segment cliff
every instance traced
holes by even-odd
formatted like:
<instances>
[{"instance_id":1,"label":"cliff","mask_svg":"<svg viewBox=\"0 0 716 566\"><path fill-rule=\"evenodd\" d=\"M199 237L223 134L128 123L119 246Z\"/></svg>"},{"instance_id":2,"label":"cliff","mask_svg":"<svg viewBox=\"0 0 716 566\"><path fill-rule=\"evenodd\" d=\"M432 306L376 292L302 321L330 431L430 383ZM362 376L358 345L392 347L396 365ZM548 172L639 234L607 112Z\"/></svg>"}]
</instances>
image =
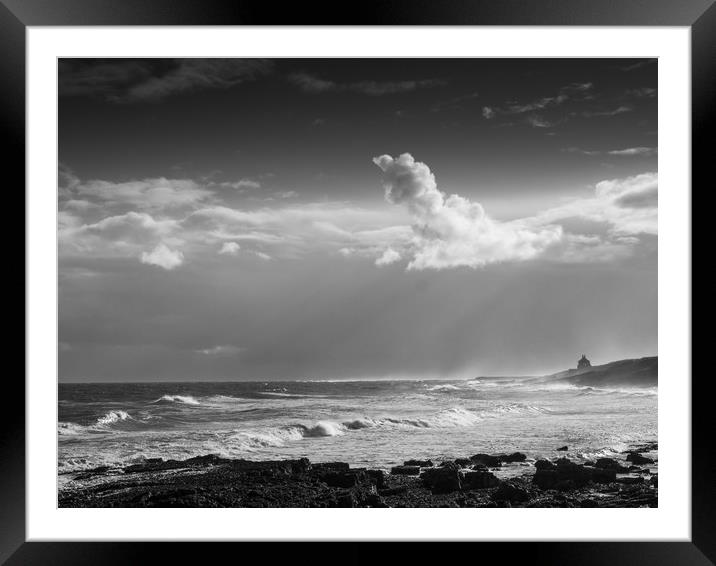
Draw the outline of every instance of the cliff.
<instances>
[{"instance_id":1,"label":"cliff","mask_svg":"<svg viewBox=\"0 0 716 566\"><path fill-rule=\"evenodd\" d=\"M621 386L654 387L658 385L658 356L635 359L620 360L605 364L578 369L570 369L547 377L581 386L608 387Z\"/></svg>"}]
</instances>

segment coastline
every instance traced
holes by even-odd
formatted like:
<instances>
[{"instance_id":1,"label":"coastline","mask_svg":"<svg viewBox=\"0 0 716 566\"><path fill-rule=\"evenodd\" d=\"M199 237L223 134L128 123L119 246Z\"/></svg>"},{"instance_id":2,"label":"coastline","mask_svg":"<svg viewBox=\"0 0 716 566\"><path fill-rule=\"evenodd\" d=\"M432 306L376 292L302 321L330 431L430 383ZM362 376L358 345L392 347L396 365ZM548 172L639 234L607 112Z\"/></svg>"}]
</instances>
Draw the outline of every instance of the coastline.
<instances>
[{"instance_id":1,"label":"coastline","mask_svg":"<svg viewBox=\"0 0 716 566\"><path fill-rule=\"evenodd\" d=\"M449 461L409 460L389 471L353 467L344 462L313 463L308 459L256 461L222 458L212 454L181 460L149 459L141 463L118 468L101 467L73 474L73 479L58 490L58 507L343 507L658 507L658 476L648 467L655 458L643 454L658 451L656 442L631 446L623 459L602 458L579 465L566 458L543 459L525 465L526 456L522 453L478 454ZM528 472L502 481L493 473L498 467L523 465Z\"/></svg>"}]
</instances>

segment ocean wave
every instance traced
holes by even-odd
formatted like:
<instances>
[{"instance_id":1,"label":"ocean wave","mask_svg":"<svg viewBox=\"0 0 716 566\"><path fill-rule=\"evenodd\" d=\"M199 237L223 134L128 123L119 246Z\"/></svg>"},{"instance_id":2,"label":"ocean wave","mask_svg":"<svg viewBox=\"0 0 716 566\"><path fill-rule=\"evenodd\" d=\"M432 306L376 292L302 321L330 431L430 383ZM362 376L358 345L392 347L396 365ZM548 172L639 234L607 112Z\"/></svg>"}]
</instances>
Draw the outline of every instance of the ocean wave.
<instances>
[{"instance_id":1,"label":"ocean wave","mask_svg":"<svg viewBox=\"0 0 716 566\"><path fill-rule=\"evenodd\" d=\"M71 422L58 422L58 434L62 436L76 436L88 433L104 432L111 429L112 426L123 421L130 421L134 420L130 414L122 410L113 410L96 419L95 423L88 425L83 425Z\"/></svg>"},{"instance_id":2,"label":"ocean wave","mask_svg":"<svg viewBox=\"0 0 716 566\"><path fill-rule=\"evenodd\" d=\"M200 405L200 402L195 398L191 396L185 395L171 395L167 394L162 396L151 403L170 402L179 403L187 405Z\"/></svg>"},{"instance_id":3,"label":"ocean wave","mask_svg":"<svg viewBox=\"0 0 716 566\"><path fill-rule=\"evenodd\" d=\"M111 411L107 413L103 416L97 419L96 425L100 426L107 426L116 423L120 421L128 420L132 420L132 417L125 411L120 410L116 411Z\"/></svg>"},{"instance_id":4,"label":"ocean wave","mask_svg":"<svg viewBox=\"0 0 716 566\"><path fill-rule=\"evenodd\" d=\"M455 391L463 389L465 387L459 387L453 384L444 384L429 386L428 387L426 383L426 391Z\"/></svg>"},{"instance_id":5,"label":"ocean wave","mask_svg":"<svg viewBox=\"0 0 716 566\"><path fill-rule=\"evenodd\" d=\"M62 436L74 436L82 434L86 431L87 427L75 423L69 422L58 422L58 434Z\"/></svg>"}]
</instances>

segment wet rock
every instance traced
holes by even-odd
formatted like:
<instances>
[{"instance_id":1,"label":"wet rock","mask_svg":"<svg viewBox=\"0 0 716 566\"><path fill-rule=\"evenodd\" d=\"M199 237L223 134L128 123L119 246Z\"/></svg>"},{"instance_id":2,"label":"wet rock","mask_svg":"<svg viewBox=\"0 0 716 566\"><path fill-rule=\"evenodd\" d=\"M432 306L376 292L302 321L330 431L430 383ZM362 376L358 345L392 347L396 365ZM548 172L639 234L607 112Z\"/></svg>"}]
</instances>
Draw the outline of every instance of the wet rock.
<instances>
[{"instance_id":1,"label":"wet rock","mask_svg":"<svg viewBox=\"0 0 716 566\"><path fill-rule=\"evenodd\" d=\"M468 490L475 489L484 489L494 487L499 484L499 480L495 475L488 471L471 471L461 473L463 488Z\"/></svg>"},{"instance_id":2,"label":"wet rock","mask_svg":"<svg viewBox=\"0 0 716 566\"><path fill-rule=\"evenodd\" d=\"M476 464L481 464L488 467L492 468L501 466L501 460L499 456L497 456L479 453L472 456L470 458L471 461Z\"/></svg>"},{"instance_id":3,"label":"wet rock","mask_svg":"<svg viewBox=\"0 0 716 566\"><path fill-rule=\"evenodd\" d=\"M312 469L316 471L332 471L336 472L341 471L347 471L351 468L348 463L340 462L325 462L321 463L316 463L312 464Z\"/></svg>"},{"instance_id":4,"label":"wet rock","mask_svg":"<svg viewBox=\"0 0 716 566\"><path fill-rule=\"evenodd\" d=\"M366 478L365 472L356 470L350 470L345 472L339 471L333 471L327 472L321 475L320 478L327 486L333 487L348 488L353 487L365 482Z\"/></svg>"},{"instance_id":5,"label":"wet rock","mask_svg":"<svg viewBox=\"0 0 716 566\"><path fill-rule=\"evenodd\" d=\"M649 481L652 486L658 487L658 475L655 475L651 477Z\"/></svg>"},{"instance_id":6,"label":"wet rock","mask_svg":"<svg viewBox=\"0 0 716 566\"><path fill-rule=\"evenodd\" d=\"M492 495L492 499L499 501L508 501L514 503L524 502L529 499L529 495L528 491L510 482L502 482L496 491Z\"/></svg>"},{"instance_id":7,"label":"wet rock","mask_svg":"<svg viewBox=\"0 0 716 566\"><path fill-rule=\"evenodd\" d=\"M434 465L432 461L428 459L429 460L418 460L412 459L404 462L403 466L412 466L427 467L431 467Z\"/></svg>"},{"instance_id":8,"label":"wet rock","mask_svg":"<svg viewBox=\"0 0 716 566\"><path fill-rule=\"evenodd\" d=\"M385 473L381 470L365 470L368 477L376 486L379 489L383 488L385 484Z\"/></svg>"},{"instance_id":9,"label":"wet rock","mask_svg":"<svg viewBox=\"0 0 716 566\"><path fill-rule=\"evenodd\" d=\"M641 464L650 464L654 463L654 460L648 457L646 457L636 452L631 452L627 455L626 460L636 465Z\"/></svg>"},{"instance_id":10,"label":"wet rock","mask_svg":"<svg viewBox=\"0 0 716 566\"><path fill-rule=\"evenodd\" d=\"M357 503L355 495L352 491L347 491L336 494L335 507L344 508L351 508L356 507L356 503Z\"/></svg>"},{"instance_id":11,"label":"wet rock","mask_svg":"<svg viewBox=\"0 0 716 566\"><path fill-rule=\"evenodd\" d=\"M609 483L616 480L616 472L610 469L590 467L578 464L566 458L560 458L553 464L544 460L538 461L534 466L538 469L533 477L533 483L542 489L557 489L566 490L583 487L589 482L602 483Z\"/></svg>"},{"instance_id":12,"label":"wet rock","mask_svg":"<svg viewBox=\"0 0 716 566\"><path fill-rule=\"evenodd\" d=\"M532 481L536 486L543 490L552 489L560 482L560 477L556 469L544 469L538 469L534 475Z\"/></svg>"},{"instance_id":13,"label":"wet rock","mask_svg":"<svg viewBox=\"0 0 716 566\"><path fill-rule=\"evenodd\" d=\"M416 476L420 474L420 466L408 466L402 465L404 466L396 466L391 468L391 475L409 475Z\"/></svg>"},{"instance_id":14,"label":"wet rock","mask_svg":"<svg viewBox=\"0 0 716 566\"><path fill-rule=\"evenodd\" d=\"M627 473L630 469L620 464L617 460L610 458L600 458L595 462L594 467L609 470L613 470L618 473Z\"/></svg>"},{"instance_id":15,"label":"wet rock","mask_svg":"<svg viewBox=\"0 0 716 566\"><path fill-rule=\"evenodd\" d=\"M568 446L563 446L561 447L556 449L556 451L568 451Z\"/></svg>"},{"instance_id":16,"label":"wet rock","mask_svg":"<svg viewBox=\"0 0 716 566\"><path fill-rule=\"evenodd\" d=\"M404 494L408 492L408 486L404 485L388 488L382 489L378 491L379 495L384 496L394 496Z\"/></svg>"},{"instance_id":17,"label":"wet rock","mask_svg":"<svg viewBox=\"0 0 716 566\"><path fill-rule=\"evenodd\" d=\"M457 466L453 464L452 466L447 466L430 469L423 472L420 477L424 486L429 488L433 494L443 494L461 490L462 487Z\"/></svg>"},{"instance_id":18,"label":"wet rock","mask_svg":"<svg viewBox=\"0 0 716 566\"><path fill-rule=\"evenodd\" d=\"M616 481L616 471L611 469L599 468L589 468L585 466L585 469L589 470L591 474L591 481L598 483L610 483Z\"/></svg>"},{"instance_id":19,"label":"wet rock","mask_svg":"<svg viewBox=\"0 0 716 566\"><path fill-rule=\"evenodd\" d=\"M527 458L525 454L519 452L515 452L511 454L502 454L498 457L503 463L507 463L524 462Z\"/></svg>"},{"instance_id":20,"label":"wet rock","mask_svg":"<svg viewBox=\"0 0 716 566\"><path fill-rule=\"evenodd\" d=\"M364 500L365 505L371 508L387 508L388 506L383 497L377 494L372 494L368 496Z\"/></svg>"},{"instance_id":21,"label":"wet rock","mask_svg":"<svg viewBox=\"0 0 716 566\"><path fill-rule=\"evenodd\" d=\"M644 483L644 478L640 476L635 477L633 476L628 476L626 477L621 477L616 479L616 482L627 485L639 484Z\"/></svg>"},{"instance_id":22,"label":"wet rock","mask_svg":"<svg viewBox=\"0 0 716 566\"><path fill-rule=\"evenodd\" d=\"M549 461L544 459L541 459L536 461L534 465L537 470L554 470L556 467L553 463Z\"/></svg>"},{"instance_id":23,"label":"wet rock","mask_svg":"<svg viewBox=\"0 0 716 566\"><path fill-rule=\"evenodd\" d=\"M458 458L454 460L455 464L461 467L468 467L472 464L472 460L468 458Z\"/></svg>"}]
</instances>

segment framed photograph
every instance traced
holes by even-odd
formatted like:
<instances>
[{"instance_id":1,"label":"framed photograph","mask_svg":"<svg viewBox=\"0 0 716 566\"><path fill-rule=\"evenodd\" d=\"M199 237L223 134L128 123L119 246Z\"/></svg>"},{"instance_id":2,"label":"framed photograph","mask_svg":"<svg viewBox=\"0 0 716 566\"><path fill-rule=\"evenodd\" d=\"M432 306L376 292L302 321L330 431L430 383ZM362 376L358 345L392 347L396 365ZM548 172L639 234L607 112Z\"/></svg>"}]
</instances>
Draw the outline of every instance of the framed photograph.
<instances>
[{"instance_id":1,"label":"framed photograph","mask_svg":"<svg viewBox=\"0 0 716 566\"><path fill-rule=\"evenodd\" d=\"M597 8L580 1L521 6L516 3L363 4L352 18L305 8L279 12L269 6L173 3L112 7L77 0L54 3L5 1L0 10L4 54L3 122L12 144L6 162L26 191L26 372L10 388L12 417L3 433L3 556L10 564L132 562L152 548L165 558L197 559L211 542L350 542L359 555L371 547L357 542L418 541L493 542L481 547L496 558L510 552L537 563L709 563L714 557L714 491L706 403L710 386L691 372L692 189L702 176L713 119L715 10L710 2L624 2Z\"/></svg>"}]
</instances>

